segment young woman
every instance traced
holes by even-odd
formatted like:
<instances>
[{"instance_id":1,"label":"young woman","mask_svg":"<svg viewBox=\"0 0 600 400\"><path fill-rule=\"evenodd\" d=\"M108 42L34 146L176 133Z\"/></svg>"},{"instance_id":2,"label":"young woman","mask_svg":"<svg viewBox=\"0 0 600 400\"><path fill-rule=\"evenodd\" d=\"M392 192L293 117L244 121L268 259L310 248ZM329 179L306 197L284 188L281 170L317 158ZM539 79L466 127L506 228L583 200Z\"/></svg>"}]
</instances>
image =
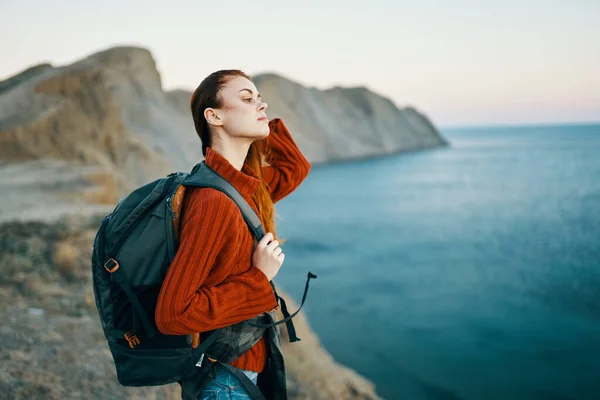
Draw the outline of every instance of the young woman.
<instances>
[{"instance_id":1,"label":"young woman","mask_svg":"<svg viewBox=\"0 0 600 400\"><path fill-rule=\"evenodd\" d=\"M256 247L252 236L236 204L222 192L209 188L187 188L184 201L179 248L162 286L155 314L157 327L162 334L179 335L201 333L238 323L274 309L278 305L270 283L277 274L284 261L284 255L277 239L274 218L274 204L297 188L310 172L310 165L297 146L281 119L268 120L266 113L267 106L251 79L240 70L222 70L212 74L203 80L191 98L191 110L196 130L201 140L206 165L214 170L236 188L258 215L267 234ZM237 399L246 398L244 389L237 378L225 368L217 368L217 375L206 387L199 398L217 398L220 391ZM255 383L258 375L265 366L267 348L264 338L230 365L239 369Z\"/></svg>"}]
</instances>

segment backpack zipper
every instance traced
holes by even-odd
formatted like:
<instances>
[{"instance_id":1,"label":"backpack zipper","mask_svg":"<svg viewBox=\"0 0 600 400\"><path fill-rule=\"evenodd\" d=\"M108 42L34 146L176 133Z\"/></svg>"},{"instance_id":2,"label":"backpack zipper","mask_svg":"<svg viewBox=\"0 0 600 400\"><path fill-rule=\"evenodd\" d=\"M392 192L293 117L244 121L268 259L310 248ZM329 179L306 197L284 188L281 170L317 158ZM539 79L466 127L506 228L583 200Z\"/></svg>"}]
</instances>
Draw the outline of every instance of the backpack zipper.
<instances>
[{"instance_id":1,"label":"backpack zipper","mask_svg":"<svg viewBox=\"0 0 600 400\"><path fill-rule=\"evenodd\" d=\"M166 236L167 254L170 263L174 259L175 253L174 247L171 239L174 237L173 228L173 224L175 220L176 213L173 211L172 202L173 196L168 196L166 200L166 207L171 216L170 220L165 220L166 226Z\"/></svg>"},{"instance_id":2,"label":"backpack zipper","mask_svg":"<svg viewBox=\"0 0 600 400\"><path fill-rule=\"evenodd\" d=\"M172 204L172 202L173 196L169 196L166 201L167 205L167 209L170 213L173 220L175 219L176 213L173 209Z\"/></svg>"}]
</instances>

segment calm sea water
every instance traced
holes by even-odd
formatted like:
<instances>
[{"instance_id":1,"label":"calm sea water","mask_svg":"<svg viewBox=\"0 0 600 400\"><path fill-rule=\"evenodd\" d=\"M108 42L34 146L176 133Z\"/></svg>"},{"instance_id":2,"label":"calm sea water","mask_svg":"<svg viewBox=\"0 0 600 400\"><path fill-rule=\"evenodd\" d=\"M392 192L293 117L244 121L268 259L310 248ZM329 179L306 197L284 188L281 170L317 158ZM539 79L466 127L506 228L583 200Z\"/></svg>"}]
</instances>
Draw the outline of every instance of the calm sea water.
<instances>
[{"instance_id":1,"label":"calm sea water","mask_svg":"<svg viewBox=\"0 0 600 400\"><path fill-rule=\"evenodd\" d=\"M316 274L305 308L312 327L333 357L375 382L379 394L387 399L600 399L600 125L468 129L441 132L452 142L451 147L382 159L314 168L301 187L277 206L279 234L286 238L286 262L276 281L299 301L308 269Z\"/></svg>"}]
</instances>

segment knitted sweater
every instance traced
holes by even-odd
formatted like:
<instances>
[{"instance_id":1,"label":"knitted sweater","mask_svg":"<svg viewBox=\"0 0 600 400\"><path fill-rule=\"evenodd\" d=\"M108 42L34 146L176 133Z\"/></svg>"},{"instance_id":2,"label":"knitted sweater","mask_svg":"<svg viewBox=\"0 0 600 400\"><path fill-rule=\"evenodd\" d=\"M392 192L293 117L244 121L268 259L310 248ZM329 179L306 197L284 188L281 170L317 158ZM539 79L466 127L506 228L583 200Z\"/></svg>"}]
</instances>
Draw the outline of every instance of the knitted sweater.
<instances>
[{"instance_id":1,"label":"knitted sweater","mask_svg":"<svg viewBox=\"0 0 600 400\"><path fill-rule=\"evenodd\" d=\"M253 238L236 204L222 192L211 188L188 188L184 197L180 245L161 288L155 313L158 330L164 334L181 335L209 331L240 322L271 310L278 305L266 275L251 263L254 246ZM300 151L286 127L280 119L269 121L270 133L266 140L270 145L273 159L271 165L263 167L263 179L267 184L273 201L277 202L293 191L306 177L310 170L310 164ZM233 185L257 213L257 209L252 197L260 183L259 179L245 163L241 171L232 166L224 157L209 147L206 152L205 163ZM264 337L252 349L230 364L236 367L262 373L266 359L266 345Z\"/></svg>"}]
</instances>

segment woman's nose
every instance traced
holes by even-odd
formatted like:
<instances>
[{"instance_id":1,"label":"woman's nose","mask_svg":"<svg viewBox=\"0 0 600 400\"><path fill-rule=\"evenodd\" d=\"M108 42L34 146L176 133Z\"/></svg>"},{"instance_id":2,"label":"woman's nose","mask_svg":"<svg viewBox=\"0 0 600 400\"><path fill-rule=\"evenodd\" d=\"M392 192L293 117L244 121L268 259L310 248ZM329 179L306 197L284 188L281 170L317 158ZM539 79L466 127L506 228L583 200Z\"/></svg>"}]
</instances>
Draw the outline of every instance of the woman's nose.
<instances>
[{"instance_id":1,"label":"woman's nose","mask_svg":"<svg viewBox=\"0 0 600 400\"><path fill-rule=\"evenodd\" d=\"M268 107L268 105L265 101L261 102L259 107L259 111L266 111Z\"/></svg>"}]
</instances>

